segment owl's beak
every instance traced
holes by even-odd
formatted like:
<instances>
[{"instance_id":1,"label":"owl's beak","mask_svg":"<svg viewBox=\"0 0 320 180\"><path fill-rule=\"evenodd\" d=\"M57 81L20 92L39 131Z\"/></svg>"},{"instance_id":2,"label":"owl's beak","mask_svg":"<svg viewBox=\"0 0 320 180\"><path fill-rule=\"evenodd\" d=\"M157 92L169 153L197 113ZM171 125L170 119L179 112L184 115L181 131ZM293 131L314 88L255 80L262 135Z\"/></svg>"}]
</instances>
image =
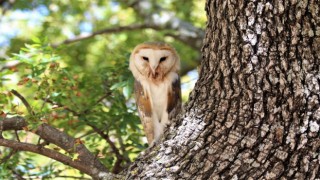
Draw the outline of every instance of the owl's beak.
<instances>
[{"instance_id":1,"label":"owl's beak","mask_svg":"<svg viewBox=\"0 0 320 180\"><path fill-rule=\"evenodd\" d=\"M157 66L153 67L155 66L152 66L150 67L152 76L154 78L156 78L158 75L157 71L156 73Z\"/></svg>"},{"instance_id":2,"label":"owl's beak","mask_svg":"<svg viewBox=\"0 0 320 180\"><path fill-rule=\"evenodd\" d=\"M151 70L153 77L155 74L155 69L152 68Z\"/></svg>"},{"instance_id":3,"label":"owl's beak","mask_svg":"<svg viewBox=\"0 0 320 180\"><path fill-rule=\"evenodd\" d=\"M155 70L153 69L151 69L152 77L155 78L156 74Z\"/></svg>"},{"instance_id":4,"label":"owl's beak","mask_svg":"<svg viewBox=\"0 0 320 180\"><path fill-rule=\"evenodd\" d=\"M158 67L152 66L150 68L152 73L152 77L155 77L156 75L156 68Z\"/></svg>"}]
</instances>

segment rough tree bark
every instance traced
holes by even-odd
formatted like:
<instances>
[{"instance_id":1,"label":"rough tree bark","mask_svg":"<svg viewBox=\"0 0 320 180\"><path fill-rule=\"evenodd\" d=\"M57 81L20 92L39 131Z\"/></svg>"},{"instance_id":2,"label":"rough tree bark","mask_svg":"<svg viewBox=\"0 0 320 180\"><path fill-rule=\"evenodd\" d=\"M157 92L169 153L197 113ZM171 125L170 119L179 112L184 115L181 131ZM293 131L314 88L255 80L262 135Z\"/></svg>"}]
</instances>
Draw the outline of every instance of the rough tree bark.
<instances>
[{"instance_id":1,"label":"rough tree bark","mask_svg":"<svg viewBox=\"0 0 320 180\"><path fill-rule=\"evenodd\" d=\"M256 0L240 1L230 0L207 0L206 9L208 16L208 20L203 49L203 59L200 69L200 77L183 112L170 126L166 131L164 137L160 143L144 152L127 170L118 175L113 175L103 167L83 145L79 145L74 151L80 154L79 160L72 161L63 155L30 145L26 146L20 142L13 143L0 136L0 145L11 147L15 150L24 150L46 155L80 170L84 168L84 172L96 179L113 179L118 178L125 179L201 179L313 179L320 178L319 166L320 162L320 140L319 135L320 113L320 0ZM63 133L44 124L34 132L46 141L51 142L66 150L75 144L75 140ZM27 124L22 118L12 118L0 122L0 131L21 129ZM52 139L48 134L56 134L67 142Z\"/></svg>"},{"instance_id":2,"label":"rough tree bark","mask_svg":"<svg viewBox=\"0 0 320 180\"><path fill-rule=\"evenodd\" d=\"M208 20L203 49L203 59L200 71L200 77L185 108L185 113L167 130L163 142L139 157L126 173L128 179L166 178L171 179L313 179L320 177L319 169L320 159L319 153L320 149L319 127L320 121L320 76L319 72L320 64L320 0L281 0L277 1L257 0L245 1L225 0L208 0L206 6Z\"/></svg>"}]
</instances>

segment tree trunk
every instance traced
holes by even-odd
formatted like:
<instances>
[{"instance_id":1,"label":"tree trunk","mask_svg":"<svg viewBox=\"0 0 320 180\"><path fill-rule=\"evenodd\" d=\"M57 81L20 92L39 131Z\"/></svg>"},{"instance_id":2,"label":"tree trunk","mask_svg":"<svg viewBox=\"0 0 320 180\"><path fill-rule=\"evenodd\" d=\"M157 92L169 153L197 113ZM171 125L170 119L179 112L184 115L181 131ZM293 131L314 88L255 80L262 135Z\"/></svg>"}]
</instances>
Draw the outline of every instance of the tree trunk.
<instances>
[{"instance_id":1,"label":"tree trunk","mask_svg":"<svg viewBox=\"0 0 320 180\"><path fill-rule=\"evenodd\" d=\"M200 70L200 77L190 97L189 102L184 106L185 112L170 127L166 132L163 141L140 156L127 172L127 178L132 179L142 178L199 179L310 179L319 178L320 148L319 130L320 118L320 73L320 0L290 0L268 1L264 0L238 1L208 0L206 6L208 20L203 49L203 59Z\"/></svg>"}]
</instances>

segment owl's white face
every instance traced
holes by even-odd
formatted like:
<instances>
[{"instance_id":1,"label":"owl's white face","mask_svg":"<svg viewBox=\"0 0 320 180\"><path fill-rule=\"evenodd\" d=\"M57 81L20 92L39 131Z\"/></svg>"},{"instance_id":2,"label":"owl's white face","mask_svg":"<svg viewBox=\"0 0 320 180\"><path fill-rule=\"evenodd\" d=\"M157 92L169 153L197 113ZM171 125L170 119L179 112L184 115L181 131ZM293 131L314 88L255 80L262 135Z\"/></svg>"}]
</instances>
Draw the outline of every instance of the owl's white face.
<instances>
[{"instance_id":1,"label":"owl's white face","mask_svg":"<svg viewBox=\"0 0 320 180\"><path fill-rule=\"evenodd\" d=\"M138 70L141 74L155 80L160 80L175 66L177 59L172 52L173 51L167 50L166 50L146 48L145 49L141 49L135 54L134 55L134 64Z\"/></svg>"}]
</instances>

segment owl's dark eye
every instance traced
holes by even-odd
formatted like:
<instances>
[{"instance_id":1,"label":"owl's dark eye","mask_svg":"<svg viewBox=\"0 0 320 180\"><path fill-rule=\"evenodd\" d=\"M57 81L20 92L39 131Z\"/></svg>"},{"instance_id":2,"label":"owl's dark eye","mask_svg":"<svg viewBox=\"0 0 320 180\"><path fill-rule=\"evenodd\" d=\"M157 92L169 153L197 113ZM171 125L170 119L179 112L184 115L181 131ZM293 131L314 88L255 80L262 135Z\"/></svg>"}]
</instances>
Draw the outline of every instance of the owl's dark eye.
<instances>
[{"instance_id":1,"label":"owl's dark eye","mask_svg":"<svg viewBox=\"0 0 320 180\"><path fill-rule=\"evenodd\" d=\"M162 62L166 60L168 58L166 57L161 57L160 60L160 62Z\"/></svg>"},{"instance_id":2,"label":"owl's dark eye","mask_svg":"<svg viewBox=\"0 0 320 180\"><path fill-rule=\"evenodd\" d=\"M149 58L144 56L142 58L144 59L142 60L149 61Z\"/></svg>"}]
</instances>

